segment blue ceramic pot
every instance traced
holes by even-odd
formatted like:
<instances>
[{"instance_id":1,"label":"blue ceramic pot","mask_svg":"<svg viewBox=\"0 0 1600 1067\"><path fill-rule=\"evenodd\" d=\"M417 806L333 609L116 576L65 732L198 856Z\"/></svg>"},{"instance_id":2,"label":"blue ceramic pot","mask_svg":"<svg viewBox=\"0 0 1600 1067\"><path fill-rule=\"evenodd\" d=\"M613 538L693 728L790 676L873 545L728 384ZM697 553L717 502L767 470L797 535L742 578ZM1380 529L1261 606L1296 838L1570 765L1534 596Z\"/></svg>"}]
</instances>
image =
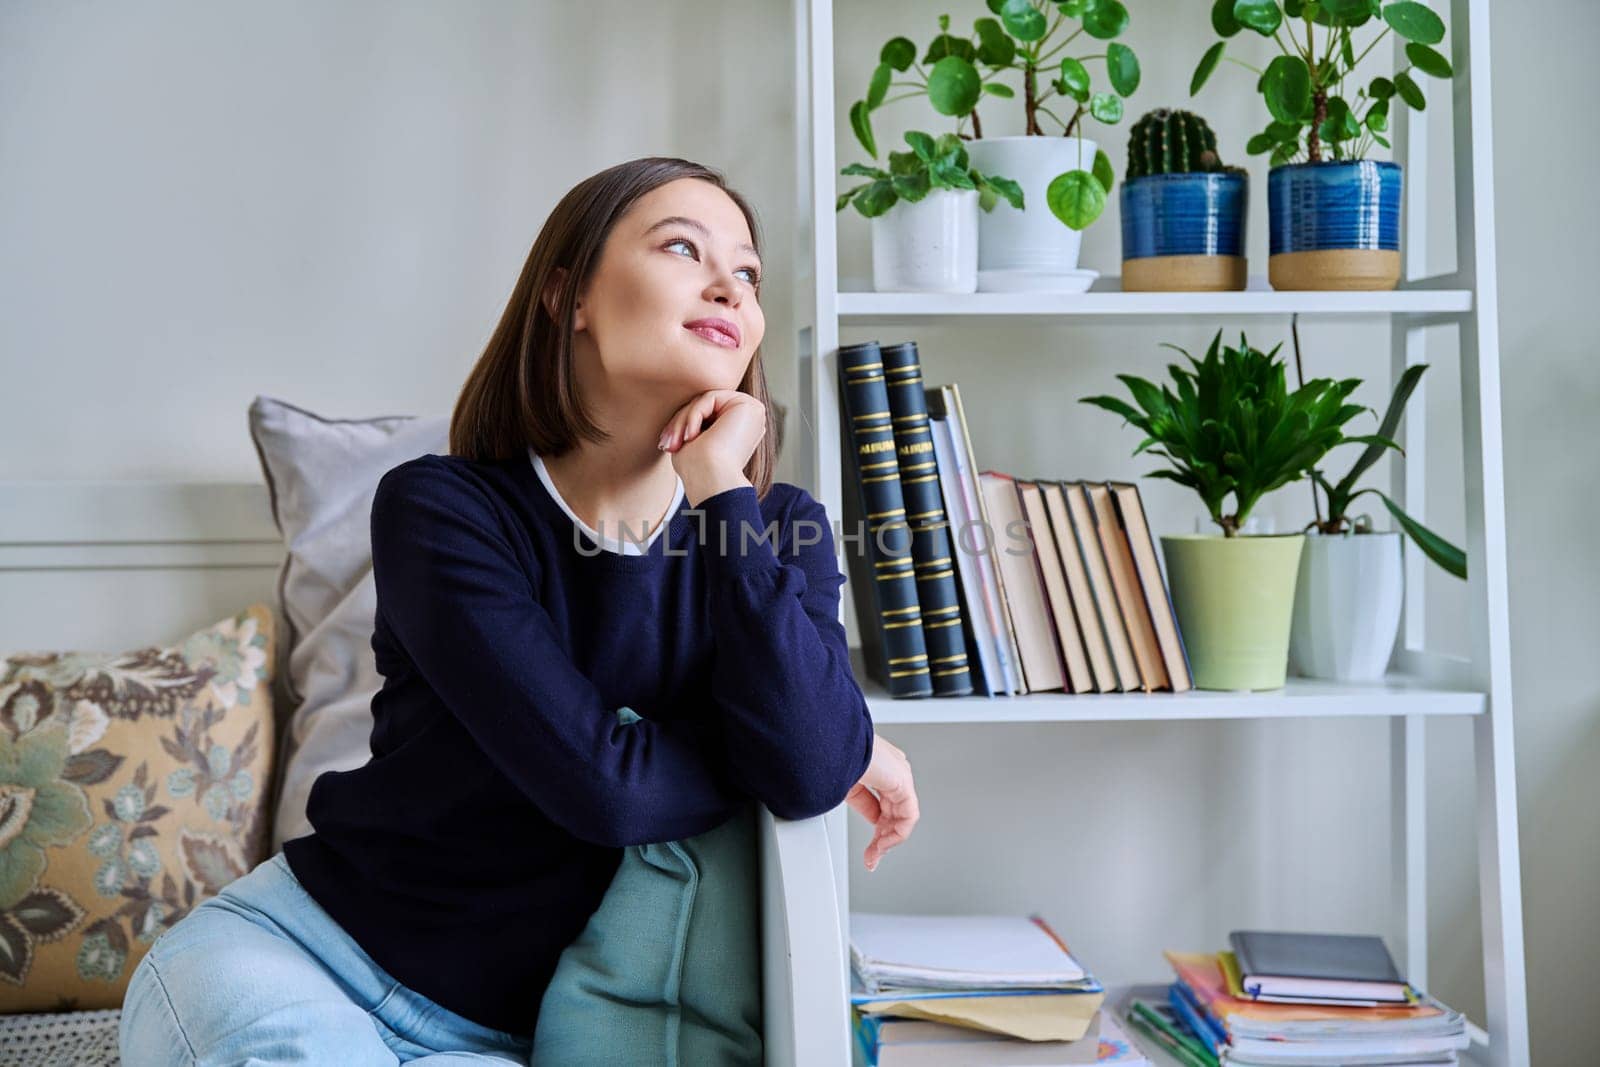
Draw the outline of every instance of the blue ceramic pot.
<instances>
[{"instance_id":1,"label":"blue ceramic pot","mask_svg":"<svg viewBox=\"0 0 1600 1067\"><path fill-rule=\"evenodd\" d=\"M1389 161L1364 160L1283 165L1269 172L1269 207L1270 239L1269 278L1275 289L1393 289L1400 277L1399 239L1402 173L1399 165Z\"/></svg>"},{"instance_id":2,"label":"blue ceramic pot","mask_svg":"<svg viewBox=\"0 0 1600 1067\"><path fill-rule=\"evenodd\" d=\"M1248 182L1246 174L1234 172L1151 174L1123 182L1120 194L1123 256L1123 289L1128 290L1243 290L1246 281L1245 228Z\"/></svg>"}]
</instances>

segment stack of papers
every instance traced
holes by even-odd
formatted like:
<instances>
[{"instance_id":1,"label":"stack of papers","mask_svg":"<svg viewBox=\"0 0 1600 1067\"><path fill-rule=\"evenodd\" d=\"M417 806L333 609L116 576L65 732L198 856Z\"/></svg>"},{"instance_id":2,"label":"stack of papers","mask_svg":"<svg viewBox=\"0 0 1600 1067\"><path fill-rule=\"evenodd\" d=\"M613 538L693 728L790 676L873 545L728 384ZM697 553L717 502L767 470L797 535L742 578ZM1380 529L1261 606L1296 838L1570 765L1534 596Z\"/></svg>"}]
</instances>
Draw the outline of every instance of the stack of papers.
<instances>
[{"instance_id":1,"label":"stack of papers","mask_svg":"<svg viewBox=\"0 0 1600 1067\"><path fill-rule=\"evenodd\" d=\"M1011 916L934 916L851 913L851 962L869 992L876 993L898 989L1080 989L1093 984L1087 973L1042 920Z\"/></svg>"},{"instance_id":2,"label":"stack of papers","mask_svg":"<svg viewBox=\"0 0 1600 1067\"><path fill-rule=\"evenodd\" d=\"M921 916L853 912L851 918L852 1005L859 1016L929 1021L1036 1042L1075 1042L1085 1038L1105 998L1104 988L1075 958L1042 918L1010 916Z\"/></svg>"},{"instance_id":3,"label":"stack of papers","mask_svg":"<svg viewBox=\"0 0 1600 1067\"><path fill-rule=\"evenodd\" d=\"M1415 989L1409 1003L1365 1007L1272 1003L1252 999L1239 987L1237 964L1231 953L1209 954L1168 952L1164 954L1178 976L1172 987L1173 1004L1224 1067L1330 1067L1403 1064L1413 1067L1441 1067L1458 1063L1458 1053L1470 1045L1463 1015Z\"/></svg>"}]
</instances>

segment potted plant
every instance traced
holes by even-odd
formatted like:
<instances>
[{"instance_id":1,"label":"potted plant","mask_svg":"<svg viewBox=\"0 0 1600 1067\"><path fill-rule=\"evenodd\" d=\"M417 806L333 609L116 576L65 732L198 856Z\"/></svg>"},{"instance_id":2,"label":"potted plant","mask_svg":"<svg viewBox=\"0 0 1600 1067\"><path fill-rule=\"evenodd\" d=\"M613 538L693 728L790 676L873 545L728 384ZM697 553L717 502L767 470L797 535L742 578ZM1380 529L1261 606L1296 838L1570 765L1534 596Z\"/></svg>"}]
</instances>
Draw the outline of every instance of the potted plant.
<instances>
[{"instance_id":1,"label":"potted plant","mask_svg":"<svg viewBox=\"0 0 1600 1067\"><path fill-rule=\"evenodd\" d=\"M836 200L836 211L852 203L863 216L871 219L874 288L878 291L910 291L968 293L975 291L978 256L978 209L989 212L1002 197L1013 207L1021 207L1021 193L1010 180L983 175L970 165L966 148L954 133L936 138L922 131L908 131L904 136L912 150L891 152L889 170L854 163L844 167L842 174L873 179L841 193Z\"/></svg>"},{"instance_id":2,"label":"potted plant","mask_svg":"<svg viewBox=\"0 0 1600 1067\"><path fill-rule=\"evenodd\" d=\"M1385 135L1393 106L1425 107L1426 100L1414 74L1448 78L1454 73L1447 58L1433 47L1444 40L1445 24L1428 6L1411 0L1218 0L1211 10L1212 27L1223 37L1207 50L1193 74L1190 95L1197 93L1224 56L1226 39L1247 28L1277 42L1281 51L1263 70L1241 63L1258 74L1258 84L1272 121L1246 145L1250 154L1269 153L1269 280L1275 289L1393 289L1400 278L1399 219L1402 178L1399 164L1367 158L1375 146L1390 147ZM1406 64L1391 77L1377 76L1362 84L1354 75L1361 62L1392 31L1405 41ZM1358 51L1355 32L1371 24L1383 27ZM1356 87L1352 98L1344 95L1347 81Z\"/></svg>"},{"instance_id":3,"label":"potted plant","mask_svg":"<svg viewBox=\"0 0 1600 1067\"><path fill-rule=\"evenodd\" d=\"M1341 426L1365 409L1345 401L1360 380L1315 379L1288 393L1277 346L1267 354L1252 348L1242 334L1238 348L1222 346L1220 329L1201 361L1173 345L1193 366L1168 365L1173 387L1159 387L1135 375L1119 375L1138 407L1108 395L1082 399L1120 416L1146 435L1133 454L1148 451L1167 460L1170 466L1149 473L1195 489L1221 534L1163 535L1162 544L1172 600L1198 688L1226 690L1269 690L1284 686L1295 586L1305 534L1245 535L1240 532L1256 503L1267 493L1304 477L1332 447L1352 441L1373 442L1377 438L1345 438ZM1225 510L1231 494L1234 510Z\"/></svg>"},{"instance_id":4,"label":"potted plant","mask_svg":"<svg viewBox=\"0 0 1600 1067\"><path fill-rule=\"evenodd\" d=\"M871 113L886 102L888 89L902 85L926 96L937 112L957 118L957 134L968 142L973 164L985 173L1010 178L1021 188L1021 211L986 214L979 221L979 289L1083 290L1092 282L1095 272L1077 270L1082 231L1101 215L1115 178L1109 157L1080 132L1088 119L1112 125L1123 118L1123 98L1136 90L1141 76L1134 50L1114 40L1127 29L1129 15L1121 0L986 0L993 17L977 18L971 36L951 35L949 16L939 17L940 31L917 61L916 46L900 36L885 44L865 98L850 108L852 130L870 154L874 154ZM985 95L1014 100L1018 91L999 79L1009 71L1020 74L1024 128L1021 136L984 138L977 106ZM1102 52L1077 56L1060 54L1073 41L1084 35L1107 44ZM1087 63L1104 61L1110 90L1095 91ZM1050 103L1057 95L1073 107L1059 115ZM1060 136L1046 136L1045 118L1060 127ZM893 81L895 75L913 71L917 80Z\"/></svg>"},{"instance_id":5,"label":"potted plant","mask_svg":"<svg viewBox=\"0 0 1600 1067\"><path fill-rule=\"evenodd\" d=\"M1203 291L1242 290L1246 283L1245 232L1248 179L1244 168L1223 166L1216 149L1216 137L1204 119L1187 111L1160 108L1145 114L1133 127L1129 136L1127 174L1121 188L1122 288L1131 291Z\"/></svg>"},{"instance_id":6,"label":"potted plant","mask_svg":"<svg viewBox=\"0 0 1600 1067\"><path fill-rule=\"evenodd\" d=\"M1332 484L1320 469L1310 471L1315 517L1307 526L1309 536L1300 562L1291 639L1291 660L1297 672L1307 677L1345 681L1371 681L1382 677L1388 666L1397 634L1403 600L1402 537L1407 534L1429 559L1457 578L1466 579L1466 553L1412 518L1384 492L1372 487L1357 489L1357 483L1393 442L1405 406L1428 365L1411 365L1399 379L1376 435L1342 479ZM1402 530L1375 532L1369 515L1351 518L1350 507L1357 498L1369 493L1378 495Z\"/></svg>"}]
</instances>

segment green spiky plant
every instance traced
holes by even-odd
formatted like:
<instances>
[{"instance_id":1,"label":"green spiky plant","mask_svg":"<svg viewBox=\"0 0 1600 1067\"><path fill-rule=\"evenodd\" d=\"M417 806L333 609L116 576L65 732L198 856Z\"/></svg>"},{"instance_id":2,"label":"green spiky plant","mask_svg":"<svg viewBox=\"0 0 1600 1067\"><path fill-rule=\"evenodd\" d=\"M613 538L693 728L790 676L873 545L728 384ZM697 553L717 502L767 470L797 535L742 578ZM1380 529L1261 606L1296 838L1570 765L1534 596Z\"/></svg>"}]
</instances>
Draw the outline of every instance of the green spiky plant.
<instances>
[{"instance_id":1,"label":"green spiky plant","mask_svg":"<svg viewBox=\"0 0 1600 1067\"><path fill-rule=\"evenodd\" d=\"M1467 559L1464 550L1432 531L1408 514L1389 495L1374 487L1356 488L1357 483L1385 452L1387 446L1375 443L1367 446L1343 478L1331 484L1322 470L1315 468L1311 471L1313 506L1316 517L1305 527L1329 535L1339 535L1349 531L1364 533L1372 531L1371 517L1364 514L1353 519L1348 512L1355 500L1369 493L1377 495L1403 531L1427 557L1447 572L1465 581L1467 575ZM1391 445L1407 403L1429 365L1419 364L1408 367L1396 384L1376 436ZM1294 335L1297 370L1303 379L1296 326ZM1317 494L1319 487L1326 498L1326 519L1323 515L1324 502Z\"/></svg>"},{"instance_id":2,"label":"green spiky plant","mask_svg":"<svg viewBox=\"0 0 1600 1067\"><path fill-rule=\"evenodd\" d=\"M1165 108L1149 111L1135 123L1130 131L1126 181L1155 174L1226 172L1242 172L1244 168L1224 166L1218 154L1215 134L1203 118L1189 111Z\"/></svg>"},{"instance_id":3,"label":"green spiky plant","mask_svg":"<svg viewBox=\"0 0 1600 1067\"><path fill-rule=\"evenodd\" d=\"M1118 398L1100 395L1080 399L1123 417L1146 435L1133 454L1150 453L1167 459L1172 467L1150 472L1147 476L1167 479L1195 490L1225 537L1236 537L1262 496L1308 475L1331 449L1347 442L1398 448L1392 441L1377 435L1346 436L1341 427L1368 408L1345 401L1361 379L1315 379L1288 393L1284 363L1277 356L1281 343L1266 354L1251 347L1242 333L1239 347L1222 347L1220 329L1201 361L1175 345L1163 345L1186 356L1193 369L1170 363L1168 369L1176 390L1125 373L1117 376L1129 389L1137 408ZM1230 493L1235 503L1231 514L1224 511Z\"/></svg>"}]
</instances>

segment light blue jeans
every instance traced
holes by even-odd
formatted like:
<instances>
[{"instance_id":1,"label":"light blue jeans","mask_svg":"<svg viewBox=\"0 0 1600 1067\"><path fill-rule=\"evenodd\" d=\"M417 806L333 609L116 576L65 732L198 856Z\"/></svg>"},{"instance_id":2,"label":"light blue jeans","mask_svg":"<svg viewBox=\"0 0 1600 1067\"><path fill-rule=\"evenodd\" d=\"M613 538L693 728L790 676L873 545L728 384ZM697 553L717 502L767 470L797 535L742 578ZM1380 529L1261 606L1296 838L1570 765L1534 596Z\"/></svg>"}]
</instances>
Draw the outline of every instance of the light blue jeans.
<instances>
[{"instance_id":1,"label":"light blue jeans","mask_svg":"<svg viewBox=\"0 0 1600 1067\"><path fill-rule=\"evenodd\" d=\"M203 903L156 939L131 976L121 1016L120 1043L124 1067L307 1064L352 1067L414 1063L437 1067L449 1065L530 1064L532 1036L520 1037L474 1023L401 984L378 966L296 880L281 851Z\"/></svg>"}]
</instances>

